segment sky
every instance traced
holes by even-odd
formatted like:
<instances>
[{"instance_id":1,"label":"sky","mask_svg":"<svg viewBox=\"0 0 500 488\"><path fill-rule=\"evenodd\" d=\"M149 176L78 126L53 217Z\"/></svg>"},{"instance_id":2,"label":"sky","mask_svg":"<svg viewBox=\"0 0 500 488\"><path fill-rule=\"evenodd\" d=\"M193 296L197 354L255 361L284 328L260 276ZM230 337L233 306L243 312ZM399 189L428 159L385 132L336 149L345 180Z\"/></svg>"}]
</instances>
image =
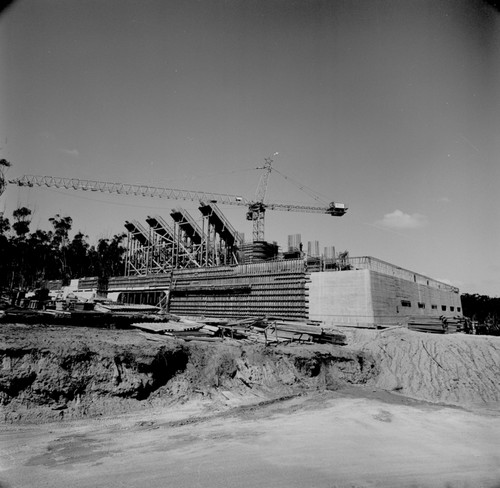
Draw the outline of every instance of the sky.
<instances>
[{"instance_id":1,"label":"sky","mask_svg":"<svg viewBox=\"0 0 500 488\"><path fill-rule=\"evenodd\" d=\"M275 154L265 201L323 206L308 190L325 202L343 202L350 208L344 217L294 212L267 211L266 238L286 248L288 234L301 234L303 242L318 240L321 247L332 246L353 256L371 256L457 286L461 292L500 296L500 13L480 0L16 0L0 13L0 157L13 163L6 173L7 180L29 174L151 185L254 197L265 159ZM10 184L0 198L0 211L10 218L17 207L28 206L33 212L32 228L51 228L48 219L56 214L72 216L74 232L83 231L91 242L125 231L123 222L158 214L169 220L170 209L182 206L198 219L197 203L34 187L29 189ZM251 239L251 224L245 220L245 207L222 207L235 228Z\"/></svg>"}]
</instances>

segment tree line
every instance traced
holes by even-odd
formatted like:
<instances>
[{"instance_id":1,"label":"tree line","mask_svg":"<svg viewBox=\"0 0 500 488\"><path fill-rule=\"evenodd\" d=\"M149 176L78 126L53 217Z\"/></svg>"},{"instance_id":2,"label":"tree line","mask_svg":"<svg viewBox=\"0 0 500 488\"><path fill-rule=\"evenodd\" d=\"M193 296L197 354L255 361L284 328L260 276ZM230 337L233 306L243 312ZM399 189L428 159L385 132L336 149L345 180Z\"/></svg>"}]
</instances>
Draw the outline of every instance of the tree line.
<instances>
[{"instance_id":1,"label":"tree line","mask_svg":"<svg viewBox=\"0 0 500 488\"><path fill-rule=\"evenodd\" d=\"M124 244L125 234L116 234L111 239L100 238L96 245L90 245L87 236L78 231L71 240L70 237L73 221L71 217L57 214L49 220L52 229L48 231L38 229L31 232L32 211L26 207L20 207L12 213L12 222L0 212L0 288L12 290L28 290L42 287L47 280L61 280L67 285L71 279L87 276L97 276L103 284L111 276L124 274L124 258L126 250Z\"/></svg>"},{"instance_id":2,"label":"tree line","mask_svg":"<svg viewBox=\"0 0 500 488\"><path fill-rule=\"evenodd\" d=\"M486 295L472 294L462 294L461 297L463 314L487 328L489 332L496 331L496 333L500 333L500 297L490 297Z\"/></svg>"}]
</instances>

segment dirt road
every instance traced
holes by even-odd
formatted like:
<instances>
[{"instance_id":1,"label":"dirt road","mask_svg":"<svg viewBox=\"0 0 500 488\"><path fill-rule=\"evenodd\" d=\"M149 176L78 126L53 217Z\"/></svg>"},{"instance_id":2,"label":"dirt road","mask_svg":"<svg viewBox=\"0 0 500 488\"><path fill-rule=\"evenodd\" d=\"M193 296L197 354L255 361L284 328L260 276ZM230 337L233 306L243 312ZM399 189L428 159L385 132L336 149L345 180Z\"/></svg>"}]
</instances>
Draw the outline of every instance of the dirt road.
<instances>
[{"instance_id":1,"label":"dirt road","mask_svg":"<svg viewBox=\"0 0 500 488\"><path fill-rule=\"evenodd\" d=\"M169 412L152 411L113 418L26 426L14 425L1 427L1 488L60 487L248 487L262 486L279 487L480 487L491 488L500 486L500 414L485 410L481 413L409 400L399 396L358 387L353 389L302 396L258 407L238 408L218 414L201 416L200 406L192 402Z\"/></svg>"}]
</instances>

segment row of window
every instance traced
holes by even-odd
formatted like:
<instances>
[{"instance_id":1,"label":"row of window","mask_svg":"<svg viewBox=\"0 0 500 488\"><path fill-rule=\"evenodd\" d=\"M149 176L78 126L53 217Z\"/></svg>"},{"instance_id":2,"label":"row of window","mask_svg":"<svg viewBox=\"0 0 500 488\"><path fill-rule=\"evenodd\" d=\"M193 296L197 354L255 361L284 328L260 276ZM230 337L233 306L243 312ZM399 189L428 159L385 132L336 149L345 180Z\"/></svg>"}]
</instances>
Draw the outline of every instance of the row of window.
<instances>
[{"instance_id":1,"label":"row of window","mask_svg":"<svg viewBox=\"0 0 500 488\"><path fill-rule=\"evenodd\" d=\"M136 292L123 292L118 295L118 302L124 304L140 304L147 305L158 306L161 301L164 300L166 295L164 291L140 291Z\"/></svg>"},{"instance_id":2,"label":"row of window","mask_svg":"<svg viewBox=\"0 0 500 488\"><path fill-rule=\"evenodd\" d=\"M412 305L411 301L407 300L401 300L401 305L404 307L411 307ZM426 304L421 302L418 302L418 308L422 309L426 309ZM446 311L447 310L447 306L445 305L441 305L441 309L442 311ZM432 303L431 307L433 310L437 310L438 306ZM450 305L449 310L449 311L453 312L455 311L455 307ZM461 307L456 307L456 312L461 312Z\"/></svg>"}]
</instances>

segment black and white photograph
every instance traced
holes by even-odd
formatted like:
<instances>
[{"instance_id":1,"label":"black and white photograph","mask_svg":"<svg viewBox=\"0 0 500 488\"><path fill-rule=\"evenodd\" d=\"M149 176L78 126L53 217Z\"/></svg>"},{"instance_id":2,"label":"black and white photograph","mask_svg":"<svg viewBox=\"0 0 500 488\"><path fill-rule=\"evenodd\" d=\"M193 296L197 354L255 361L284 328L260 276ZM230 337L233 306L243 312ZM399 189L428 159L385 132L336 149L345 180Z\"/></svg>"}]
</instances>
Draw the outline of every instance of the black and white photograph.
<instances>
[{"instance_id":1,"label":"black and white photograph","mask_svg":"<svg viewBox=\"0 0 500 488\"><path fill-rule=\"evenodd\" d=\"M166 488L500 488L500 4L495 0L5 0L0 9L0 488Z\"/></svg>"}]
</instances>

